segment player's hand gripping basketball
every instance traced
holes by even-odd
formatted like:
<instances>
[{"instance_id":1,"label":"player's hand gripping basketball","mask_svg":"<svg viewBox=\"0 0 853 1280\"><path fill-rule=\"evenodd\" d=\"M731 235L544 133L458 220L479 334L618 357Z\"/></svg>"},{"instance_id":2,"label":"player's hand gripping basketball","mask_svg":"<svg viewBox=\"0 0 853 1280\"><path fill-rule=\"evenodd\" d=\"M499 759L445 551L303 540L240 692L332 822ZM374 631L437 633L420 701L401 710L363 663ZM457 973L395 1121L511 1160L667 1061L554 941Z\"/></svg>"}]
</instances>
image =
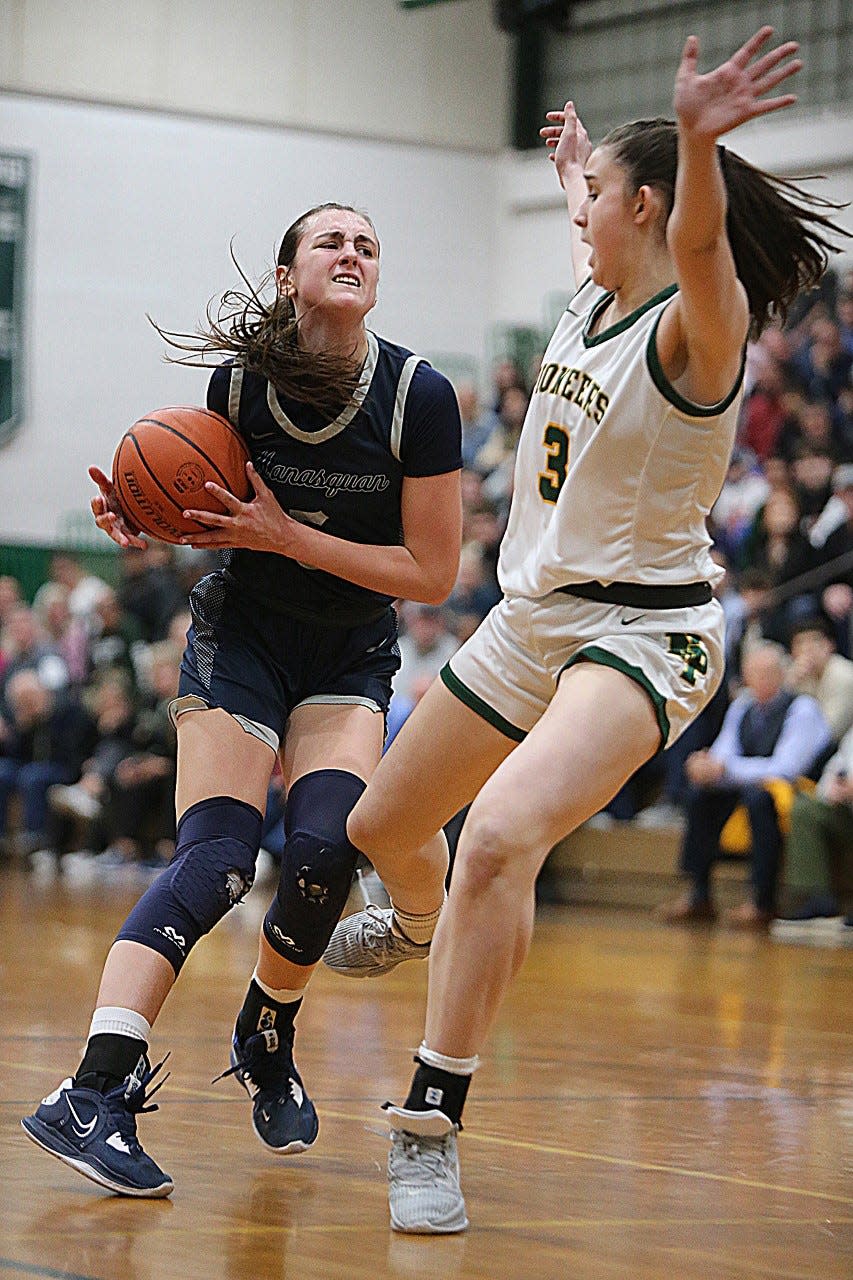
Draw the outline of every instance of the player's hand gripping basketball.
<instances>
[{"instance_id":1,"label":"player's hand gripping basketball","mask_svg":"<svg viewBox=\"0 0 853 1280\"><path fill-rule=\"evenodd\" d=\"M558 175L562 184L564 171L574 166L583 168L593 149L587 132L575 110L573 102L569 101L562 110L553 110L546 113L546 118L550 123L539 131L549 152L549 159L555 163Z\"/></svg>"},{"instance_id":2,"label":"player's hand gripping basketball","mask_svg":"<svg viewBox=\"0 0 853 1280\"><path fill-rule=\"evenodd\" d=\"M112 481L95 465L89 468L89 476L99 488L100 494L92 499L90 504L97 526L121 547L131 546L143 549L148 545L136 526L132 525L122 511Z\"/></svg>"},{"instance_id":3,"label":"player's hand gripping basketball","mask_svg":"<svg viewBox=\"0 0 853 1280\"><path fill-rule=\"evenodd\" d=\"M696 36L688 36L676 77L673 104L680 126L693 134L712 140L753 118L787 107L796 101L796 94L786 94L768 98L763 96L802 68L802 61L791 57L799 48L797 42L787 42L752 61L773 34L773 27L765 26L753 35L729 59L714 70L704 75L697 73L699 46Z\"/></svg>"},{"instance_id":4,"label":"player's hand gripping basketball","mask_svg":"<svg viewBox=\"0 0 853 1280\"><path fill-rule=\"evenodd\" d=\"M187 508L183 513L186 518L200 520L210 528L206 531L185 536L181 541L198 548L241 548L296 556L298 549L296 545L300 532L304 527L286 513L252 464L248 463L246 468L255 496L246 503L212 481L205 483L205 489L225 507L225 514Z\"/></svg>"}]
</instances>

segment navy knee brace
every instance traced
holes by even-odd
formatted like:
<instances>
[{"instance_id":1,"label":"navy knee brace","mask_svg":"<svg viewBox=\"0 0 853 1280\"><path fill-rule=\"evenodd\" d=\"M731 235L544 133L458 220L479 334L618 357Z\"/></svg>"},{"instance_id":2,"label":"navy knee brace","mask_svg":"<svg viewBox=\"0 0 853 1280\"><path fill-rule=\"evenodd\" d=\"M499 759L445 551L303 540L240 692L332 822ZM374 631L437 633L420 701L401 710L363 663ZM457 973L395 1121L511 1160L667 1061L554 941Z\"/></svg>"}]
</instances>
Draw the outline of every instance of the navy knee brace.
<instances>
[{"instance_id":1,"label":"navy knee brace","mask_svg":"<svg viewBox=\"0 0 853 1280\"><path fill-rule=\"evenodd\" d=\"M218 922L248 891L253 883L262 825L262 815L250 804L228 797L220 796L198 802L185 812L178 823L175 856L169 865L152 884L130 913L116 939L141 943L164 956L178 974L192 946Z\"/></svg>"},{"instance_id":2,"label":"navy knee brace","mask_svg":"<svg viewBox=\"0 0 853 1280\"><path fill-rule=\"evenodd\" d=\"M312 965L320 959L345 906L359 853L346 837L346 819L367 785L360 779L347 771L330 769L304 775L290 788L285 813L285 840L279 888L263 923L264 934L271 947L281 956L298 965Z\"/></svg>"}]
</instances>

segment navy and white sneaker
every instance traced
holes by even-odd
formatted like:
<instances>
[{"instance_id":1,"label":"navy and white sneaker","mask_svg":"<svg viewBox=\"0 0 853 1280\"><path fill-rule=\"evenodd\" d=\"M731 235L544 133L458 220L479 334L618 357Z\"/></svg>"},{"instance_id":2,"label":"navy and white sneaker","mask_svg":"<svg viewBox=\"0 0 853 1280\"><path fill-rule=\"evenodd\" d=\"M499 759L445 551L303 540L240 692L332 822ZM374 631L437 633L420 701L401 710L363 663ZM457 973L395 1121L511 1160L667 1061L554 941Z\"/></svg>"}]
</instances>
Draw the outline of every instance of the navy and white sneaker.
<instances>
[{"instance_id":1,"label":"navy and white sneaker","mask_svg":"<svg viewBox=\"0 0 853 1280\"><path fill-rule=\"evenodd\" d=\"M277 1154L285 1155L303 1152L312 1145L318 1135L319 1121L313 1103L306 1093L293 1060L293 1029L283 1037L273 1029L256 1032L241 1042L235 1027L231 1052L231 1068L218 1078L233 1074L244 1087L252 1100L252 1123L256 1134L265 1145Z\"/></svg>"},{"instance_id":2,"label":"navy and white sneaker","mask_svg":"<svg viewBox=\"0 0 853 1280\"><path fill-rule=\"evenodd\" d=\"M137 1136L136 1114L158 1110L157 1104L145 1105L167 1077L146 1095L146 1087L162 1066L162 1062L152 1069L146 1058L142 1058L138 1067L122 1084L105 1094L77 1086L69 1077L41 1102L34 1114L23 1118L21 1123L28 1137L38 1145L96 1183L118 1194L137 1197L166 1197L173 1191L174 1183L143 1150Z\"/></svg>"}]
</instances>

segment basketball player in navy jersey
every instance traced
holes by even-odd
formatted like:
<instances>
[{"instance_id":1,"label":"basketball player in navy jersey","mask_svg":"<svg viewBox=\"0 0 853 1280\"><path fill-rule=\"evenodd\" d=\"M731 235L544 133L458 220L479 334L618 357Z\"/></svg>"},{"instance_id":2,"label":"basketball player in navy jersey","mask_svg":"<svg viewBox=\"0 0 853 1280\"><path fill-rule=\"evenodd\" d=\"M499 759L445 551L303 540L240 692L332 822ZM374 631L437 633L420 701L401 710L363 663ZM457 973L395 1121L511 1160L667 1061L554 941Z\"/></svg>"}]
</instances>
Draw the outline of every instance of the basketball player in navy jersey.
<instances>
[{"instance_id":1,"label":"basketball player in navy jersey","mask_svg":"<svg viewBox=\"0 0 853 1280\"><path fill-rule=\"evenodd\" d=\"M230 419L248 444L253 498L245 503L213 485L227 513L201 516L209 531L186 541L223 550L223 567L201 580L191 594L192 617L173 714L178 731L177 844L174 859L132 910L107 957L83 1062L23 1123L31 1139L88 1177L115 1192L137 1196L168 1196L174 1182L141 1148L135 1127L153 1071L147 1057L150 1029L191 948L252 886L270 774L279 751L287 793L284 850L279 888L262 925L257 966L234 1030L230 1067L253 1098L253 1125L262 1142L279 1154L303 1151L317 1139L318 1119L293 1060L294 1023L307 983L344 908L358 855L346 835L346 820L380 758L393 675L399 664L393 598L439 603L449 592L456 576L461 534L461 429L455 395L448 381L415 355L374 335L364 324L378 294L379 244L371 219L347 205L326 204L306 212L285 233L277 259L275 301L266 304L254 288L190 350L197 360L216 350L230 358L211 375L207 406ZM400 867L403 877L430 885L398 919L403 946L426 948L443 902L444 853L423 877L414 861ZM96 523L121 546L146 546L121 512L110 480L93 467L100 494L91 502Z\"/></svg>"}]
</instances>

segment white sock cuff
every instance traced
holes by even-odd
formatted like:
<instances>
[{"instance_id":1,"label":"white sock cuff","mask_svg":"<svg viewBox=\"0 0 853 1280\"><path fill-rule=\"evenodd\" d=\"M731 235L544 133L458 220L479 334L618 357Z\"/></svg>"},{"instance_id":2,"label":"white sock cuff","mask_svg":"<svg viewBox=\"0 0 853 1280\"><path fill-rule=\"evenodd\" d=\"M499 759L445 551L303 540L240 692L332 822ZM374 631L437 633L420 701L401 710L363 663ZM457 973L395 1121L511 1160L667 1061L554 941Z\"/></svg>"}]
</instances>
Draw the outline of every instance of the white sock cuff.
<instances>
[{"instance_id":1,"label":"white sock cuff","mask_svg":"<svg viewBox=\"0 0 853 1280\"><path fill-rule=\"evenodd\" d=\"M447 898L446 890L441 904L431 912L425 913L414 913L405 911L398 906L391 899L391 906L396 917L403 923L424 924L437 922Z\"/></svg>"},{"instance_id":2,"label":"white sock cuff","mask_svg":"<svg viewBox=\"0 0 853 1280\"><path fill-rule=\"evenodd\" d=\"M94 1035L107 1033L118 1034L147 1043L150 1037L151 1025L142 1015L133 1010L121 1007L105 1006L94 1010L89 1032L89 1039Z\"/></svg>"},{"instance_id":3,"label":"white sock cuff","mask_svg":"<svg viewBox=\"0 0 853 1280\"><path fill-rule=\"evenodd\" d=\"M258 976L257 969L253 973L252 978L259 988L271 999L281 1004L296 1002L304 996L307 986L297 990L285 989L276 989L263 982Z\"/></svg>"},{"instance_id":4,"label":"white sock cuff","mask_svg":"<svg viewBox=\"0 0 853 1280\"><path fill-rule=\"evenodd\" d=\"M480 1065L479 1054L466 1058L454 1058L429 1049L425 1042L422 1042L417 1051L417 1057L422 1063L457 1075L466 1076L472 1075Z\"/></svg>"}]
</instances>

